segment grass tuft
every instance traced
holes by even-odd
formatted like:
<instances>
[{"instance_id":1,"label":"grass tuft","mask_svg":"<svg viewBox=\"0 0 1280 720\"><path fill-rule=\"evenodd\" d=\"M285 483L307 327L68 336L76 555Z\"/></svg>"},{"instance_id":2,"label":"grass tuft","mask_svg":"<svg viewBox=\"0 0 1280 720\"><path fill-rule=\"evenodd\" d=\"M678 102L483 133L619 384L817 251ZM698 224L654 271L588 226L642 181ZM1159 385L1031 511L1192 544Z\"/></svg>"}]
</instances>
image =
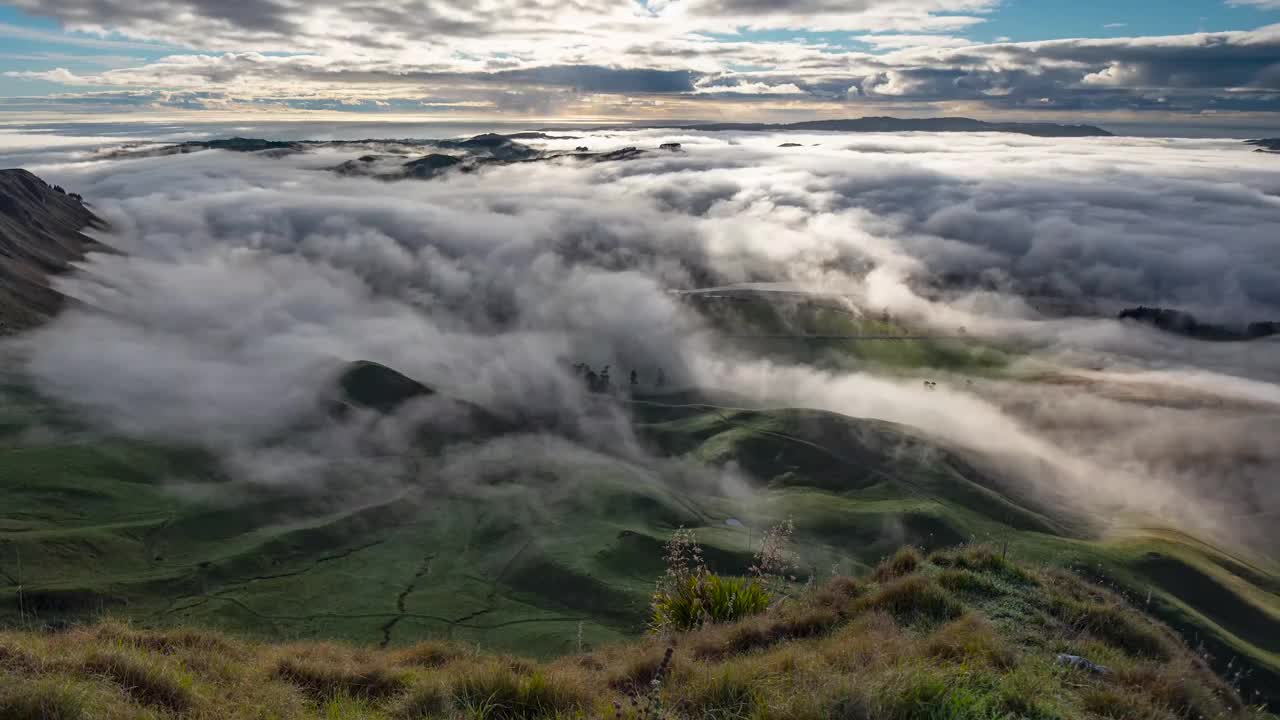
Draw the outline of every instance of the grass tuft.
<instances>
[{"instance_id":1,"label":"grass tuft","mask_svg":"<svg viewBox=\"0 0 1280 720\"><path fill-rule=\"evenodd\" d=\"M695 676L684 689L676 705L690 717L703 718L750 718L757 709L766 703L763 694L758 684L740 668L730 666L707 670Z\"/></svg>"},{"instance_id":2,"label":"grass tuft","mask_svg":"<svg viewBox=\"0 0 1280 720\"><path fill-rule=\"evenodd\" d=\"M91 717L91 692L81 683L68 678L48 677L7 679L0 676L0 720L86 720Z\"/></svg>"},{"instance_id":3,"label":"grass tuft","mask_svg":"<svg viewBox=\"0 0 1280 720\"><path fill-rule=\"evenodd\" d=\"M875 570L874 579L878 582L884 582L909 575L917 571L924 561L918 550L909 546L904 546L880 563Z\"/></svg>"},{"instance_id":4,"label":"grass tuft","mask_svg":"<svg viewBox=\"0 0 1280 720\"><path fill-rule=\"evenodd\" d=\"M924 641L927 654L933 657L958 662L981 662L1000 669L1008 669L1014 667L1017 657L1007 643L998 637L992 627L987 621L975 614L969 614L942 627Z\"/></svg>"},{"instance_id":5,"label":"grass tuft","mask_svg":"<svg viewBox=\"0 0 1280 720\"><path fill-rule=\"evenodd\" d=\"M1034 574L1007 558L1006 554L988 544L973 544L954 549L935 552L930 557L930 561L939 566L958 569L999 576L1009 581L1031 585L1038 584Z\"/></svg>"},{"instance_id":6,"label":"grass tuft","mask_svg":"<svg viewBox=\"0 0 1280 720\"><path fill-rule=\"evenodd\" d=\"M701 574L683 578L654 596L652 608L652 626L657 629L689 630L706 624L732 622L767 610L772 597L761 582L753 579L727 577L711 574Z\"/></svg>"},{"instance_id":7,"label":"grass tuft","mask_svg":"<svg viewBox=\"0 0 1280 720\"><path fill-rule=\"evenodd\" d=\"M1087 633L1131 655L1162 659L1170 658L1174 648L1174 639L1165 636L1156 625L1142 618L1135 612L1114 602L1081 601L1069 597L1055 596L1050 601L1049 610L1053 615L1069 625L1074 631Z\"/></svg>"},{"instance_id":8,"label":"grass tuft","mask_svg":"<svg viewBox=\"0 0 1280 720\"><path fill-rule=\"evenodd\" d=\"M989 597L993 597L1003 594L1001 588L988 576L964 569L945 569L937 575L937 583L949 591Z\"/></svg>"},{"instance_id":9,"label":"grass tuft","mask_svg":"<svg viewBox=\"0 0 1280 720\"><path fill-rule=\"evenodd\" d=\"M426 641L394 652L394 662L399 665L433 669L443 667L464 657L468 654L466 650L451 644L435 641Z\"/></svg>"},{"instance_id":10,"label":"grass tuft","mask_svg":"<svg viewBox=\"0 0 1280 720\"><path fill-rule=\"evenodd\" d=\"M955 619L964 612L964 607L947 592L929 579L919 575L912 575L889 582L862 600L863 608L884 610L902 622L931 621L943 621Z\"/></svg>"},{"instance_id":11,"label":"grass tuft","mask_svg":"<svg viewBox=\"0 0 1280 720\"><path fill-rule=\"evenodd\" d=\"M181 712L191 709L196 699L192 689L193 678L178 671L162 658L142 653L131 652L123 649L94 650L84 661L83 668L89 673L99 675L120 685L130 697L141 704Z\"/></svg>"},{"instance_id":12,"label":"grass tuft","mask_svg":"<svg viewBox=\"0 0 1280 720\"><path fill-rule=\"evenodd\" d=\"M440 716L448 711L452 702L452 697L447 688L439 682L430 682L414 686L409 692L396 706L393 716L399 720L418 720Z\"/></svg>"},{"instance_id":13,"label":"grass tuft","mask_svg":"<svg viewBox=\"0 0 1280 720\"><path fill-rule=\"evenodd\" d=\"M341 697L380 699L400 694L408 689L410 682L408 674L378 664L366 666L336 658L314 655L310 657L284 657L275 665L274 676L291 683L313 698L323 700Z\"/></svg>"},{"instance_id":14,"label":"grass tuft","mask_svg":"<svg viewBox=\"0 0 1280 720\"><path fill-rule=\"evenodd\" d=\"M560 677L548 675L539 671L523 677L505 667L496 665L468 671L452 685L455 704L468 716L482 716L489 720L534 720L544 718L555 718L581 711L590 703L589 695L582 689Z\"/></svg>"},{"instance_id":15,"label":"grass tuft","mask_svg":"<svg viewBox=\"0 0 1280 720\"><path fill-rule=\"evenodd\" d=\"M785 641L815 637L826 633L840 623L841 617L833 609L820 607L803 607L791 609L777 615L755 618L733 625L695 648L695 655L703 659L718 659L772 646Z\"/></svg>"}]
</instances>

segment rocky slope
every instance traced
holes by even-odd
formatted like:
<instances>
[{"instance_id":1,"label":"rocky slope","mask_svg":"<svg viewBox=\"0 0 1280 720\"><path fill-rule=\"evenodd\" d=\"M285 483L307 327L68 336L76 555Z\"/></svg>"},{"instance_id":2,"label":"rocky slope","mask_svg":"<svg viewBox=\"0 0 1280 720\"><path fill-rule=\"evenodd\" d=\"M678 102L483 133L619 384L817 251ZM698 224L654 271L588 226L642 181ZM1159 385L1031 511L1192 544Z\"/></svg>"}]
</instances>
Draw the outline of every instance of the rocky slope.
<instances>
[{"instance_id":1,"label":"rocky slope","mask_svg":"<svg viewBox=\"0 0 1280 720\"><path fill-rule=\"evenodd\" d=\"M105 229L105 224L86 207L79 196L47 183L25 169L0 170L0 335L14 333L38 324L57 312L65 299L48 284L50 277L67 270L88 252L107 248L81 232L86 228Z\"/></svg>"}]
</instances>

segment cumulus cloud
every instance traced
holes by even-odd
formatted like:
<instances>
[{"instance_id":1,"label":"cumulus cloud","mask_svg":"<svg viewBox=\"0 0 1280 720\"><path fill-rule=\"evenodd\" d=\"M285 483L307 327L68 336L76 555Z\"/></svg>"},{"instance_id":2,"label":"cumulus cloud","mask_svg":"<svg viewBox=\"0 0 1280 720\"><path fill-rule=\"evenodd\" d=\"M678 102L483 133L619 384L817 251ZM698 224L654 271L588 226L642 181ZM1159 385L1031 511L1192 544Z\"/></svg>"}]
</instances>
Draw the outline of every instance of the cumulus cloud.
<instances>
[{"instance_id":1,"label":"cumulus cloud","mask_svg":"<svg viewBox=\"0 0 1280 720\"><path fill-rule=\"evenodd\" d=\"M219 152L113 161L72 153L34 171L85 194L116 229L106 240L126 254L94 257L59 286L84 303L25 341L31 371L47 391L119 430L149 436L199 438L263 474L263 443L309 418L340 360L375 360L506 417L534 418L592 452L635 454L621 410L601 410L567 368L575 361L649 373L661 366L675 382L720 387L766 404L812 407L911 424L955 447L991 457L1027 491L1086 503L1109 517L1140 509L1209 533L1234 530L1226 516L1242 506L1275 508L1263 481L1280 460L1256 441L1280 409L1280 345L1208 345L1127 326L1109 318L1130 303L1172 305L1225 319L1280 319L1280 265L1273 239L1280 222L1280 172L1273 159L1234 142L1105 138L1065 140L1009 136L696 134L600 132L546 143L560 149L682 142L686 152L601 164L524 163L419 182L390 183L333 175L324 169L370 151L370 147L330 148L276 159ZM861 312L888 310L923 327L1013 342L1025 352L1028 374L1055 377L1062 387L995 379L973 390L957 381L928 392L915 380L809 367L729 349L676 292L743 283L777 285L835 294ZM360 455L346 435L323 434L307 445L301 459ZM273 482L312 465L271 451ZM1242 456L1256 463L1244 479L1233 475Z\"/></svg>"},{"instance_id":2,"label":"cumulus cloud","mask_svg":"<svg viewBox=\"0 0 1280 720\"><path fill-rule=\"evenodd\" d=\"M307 3L279 0L225 3L202 0L171 0L147 4L69 0L20 0L22 10L58 17L69 29L173 43L193 51L95 74L34 69L28 77L72 85L219 93L243 102L270 100L301 108L317 97L389 102L394 97L429 103L432 96L454 96L492 111L599 115L599 97L613 98L609 112L634 118L636 111L671 112L642 106L647 97L678 97L710 108L726 94L763 103L804 101L808 109L831 113L860 104L972 103L985 110L1157 110L1163 112L1275 110L1280 99L1280 30L1275 26L1246 31L1166 36L974 44L955 36L985 19L999 4L993 0L891 0L763 2L752 0L682 0L626 4L596 0L571 4L506 0L493 3L405 1L373 5L342 0ZM820 40L817 32L859 32L849 40L870 45L873 53ZM746 30L793 29L806 33L800 40L764 40ZM730 89L707 93L707 84Z\"/></svg>"}]
</instances>

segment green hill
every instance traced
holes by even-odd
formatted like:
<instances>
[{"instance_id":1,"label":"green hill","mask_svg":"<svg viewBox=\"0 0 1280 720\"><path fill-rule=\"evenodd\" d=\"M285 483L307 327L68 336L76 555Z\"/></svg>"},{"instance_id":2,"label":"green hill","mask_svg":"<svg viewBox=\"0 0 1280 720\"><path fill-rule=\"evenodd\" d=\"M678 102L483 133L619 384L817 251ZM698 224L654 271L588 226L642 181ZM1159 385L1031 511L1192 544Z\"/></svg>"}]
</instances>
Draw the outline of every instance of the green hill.
<instances>
[{"instance_id":1,"label":"green hill","mask_svg":"<svg viewBox=\"0 0 1280 720\"><path fill-rule=\"evenodd\" d=\"M541 657L623 641L643 633L652 582L663 571L661 544L677 526L696 529L715 568L726 573L744 573L764 529L790 516L804 569L797 583L865 572L905 543L935 551L974 540L998 543L1011 558L1048 567L1069 567L1114 587L1209 653L1222 674L1246 670L1239 685L1276 703L1280 679L1280 573L1259 561L1237 558L1184 535L1156 529L1104 537L1087 521L1020 498L964 454L903 426L812 411L728 409L734 403L693 393L642 398L631 405L640 439L661 459L616 456L493 429L521 460L519 472L476 473L466 486L401 484L392 492L351 492L366 482L354 468L304 488L254 486L249 493L202 451L101 436L77 424L74 416L15 382L6 386L0 429L0 622L17 627L82 621L110 614L146 628L202 627L267 639L325 638L397 649L430 637ZM767 484L749 494L733 483L707 484L705 468L743 469ZM362 374L374 401L396 403L396 386L419 398L431 395L412 381L387 384Z\"/></svg>"}]
</instances>

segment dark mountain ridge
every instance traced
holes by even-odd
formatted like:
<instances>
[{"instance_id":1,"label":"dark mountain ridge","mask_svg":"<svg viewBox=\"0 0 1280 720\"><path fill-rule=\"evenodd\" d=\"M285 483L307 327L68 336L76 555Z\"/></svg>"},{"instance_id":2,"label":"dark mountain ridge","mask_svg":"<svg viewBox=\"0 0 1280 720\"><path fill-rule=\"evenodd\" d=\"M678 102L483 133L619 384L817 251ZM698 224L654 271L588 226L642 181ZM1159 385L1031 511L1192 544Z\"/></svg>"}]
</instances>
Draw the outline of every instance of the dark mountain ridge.
<instances>
[{"instance_id":1,"label":"dark mountain ridge","mask_svg":"<svg viewBox=\"0 0 1280 720\"><path fill-rule=\"evenodd\" d=\"M1256 152L1273 153L1280 153L1280 137L1276 138L1268 138L1247 140L1246 144L1257 147Z\"/></svg>"},{"instance_id":2,"label":"dark mountain ridge","mask_svg":"<svg viewBox=\"0 0 1280 720\"><path fill-rule=\"evenodd\" d=\"M1164 331L1197 339L1223 341L1237 341L1258 339L1280 334L1280 321L1263 321L1234 326L1200 321L1193 314L1183 311L1164 308L1140 306L1123 310L1119 315L1120 320L1133 320L1147 324Z\"/></svg>"},{"instance_id":3,"label":"dark mountain ridge","mask_svg":"<svg viewBox=\"0 0 1280 720\"><path fill-rule=\"evenodd\" d=\"M60 309L65 298L48 284L50 277L66 271L89 252L110 250L81 232L84 228L105 229L107 225L87 208L79 196L47 183L28 171L20 169L0 170L0 335L13 333L41 324Z\"/></svg>"}]
</instances>

